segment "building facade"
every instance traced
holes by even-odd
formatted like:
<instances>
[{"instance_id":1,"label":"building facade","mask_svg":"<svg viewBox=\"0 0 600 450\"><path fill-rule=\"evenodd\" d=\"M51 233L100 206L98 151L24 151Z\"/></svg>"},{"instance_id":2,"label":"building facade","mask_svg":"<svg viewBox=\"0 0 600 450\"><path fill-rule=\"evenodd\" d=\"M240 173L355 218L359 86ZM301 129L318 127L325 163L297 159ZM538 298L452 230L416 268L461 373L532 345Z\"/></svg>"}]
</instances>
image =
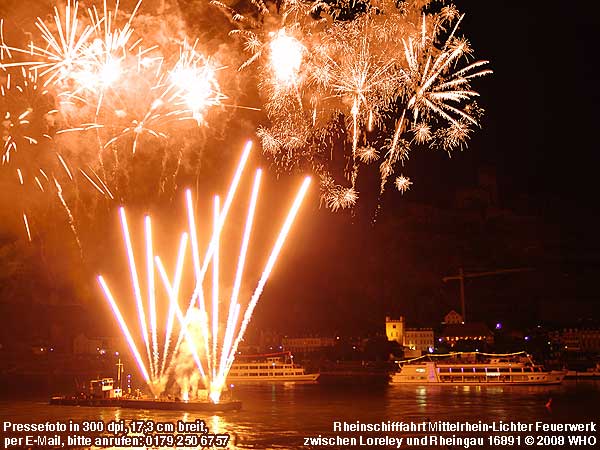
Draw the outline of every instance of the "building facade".
<instances>
[{"instance_id":1,"label":"building facade","mask_svg":"<svg viewBox=\"0 0 600 450\"><path fill-rule=\"evenodd\" d=\"M550 339L556 344L558 344L563 351L570 352L600 353L600 329L594 328L587 328L583 329L575 328L566 328L561 330L550 333Z\"/></svg>"},{"instance_id":2,"label":"building facade","mask_svg":"<svg viewBox=\"0 0 600 450\"><path fill-rule=\"evenodd\" d=\"M434 348L434 333L432 328L407 328L404 333L403 344L404 347L408 347L412 350L417 350L423 352L428 352L429 350Z\"/></svg>"},{"instance_id":3,"label":"building facade","mask_svg":"<svg viewBox=\"0 0 600 450\"><path fill-rule=\"evenodd\" d=\"M491 346L494 342L494 335L484 323L478 322L471 322L473 323L461 324L447 324L442 331L440 335L439 342L444 342L453 347L458 341L463 341L481 342Z\"/></svg>"},{"instance_id":4,"label":"building facade","mask_svg":"<svg viewBox=\"0 0 600 450\"><path fill-rule=\"evenodd\" d=\"M386 334L388 341L395 341L404 348L406 358L407 352L412 356L418 356L424 352L428 352L430 348L434 348L434 332L432 328L406 328L403 315L396 319L386 316Z\"/></svg>"},{"instance_id":5,"label":"building facade","mask_svg":"<svg viewBox=\"0 0 600 450\"><path fill-rule=\"evenodd\" d=\"M400 345L404 345L404 317L401 315L399 319L393 319L386 315L386 334L388 341L397 341Z\"/></svg>"},{"instance_id":6,"label":"building facade","mask_svg":"<svg viewBox=\"0 0 600 450\"><path fill-rule=\"evenodd\" d=\"M462 316L454 310L451 310L444 318L443 324L463 324L464 322Z\"/></svg>"},{"instance_id":7,"label":"building facade","mask_svg":"<svg viewBox=\"0 0 600 450\"><path fill-rule=\"evenodd\" d=\"M282 346L285 351L290 351L293 353L309 353L321 350L325 348L335 346L335 339L331 337L284 337L282 340Z\"/></svg>"}]
</instances>

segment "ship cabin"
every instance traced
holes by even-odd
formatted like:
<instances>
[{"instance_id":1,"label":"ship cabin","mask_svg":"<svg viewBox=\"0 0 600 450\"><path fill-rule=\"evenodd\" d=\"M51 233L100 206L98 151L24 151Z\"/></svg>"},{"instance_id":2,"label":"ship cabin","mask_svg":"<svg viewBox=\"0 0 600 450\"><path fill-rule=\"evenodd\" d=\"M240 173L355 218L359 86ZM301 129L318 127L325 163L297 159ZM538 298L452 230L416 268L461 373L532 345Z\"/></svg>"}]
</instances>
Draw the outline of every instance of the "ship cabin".
<instances>
[{"instance_id":1,"label":"ship cabin","mask_svg":"<svg viewBox=\"0 0 600 450\"><path fill-rule=\"evenodd\" d=\"M114 378L100 378L102 379L91 380L89 383L89 395L91 398L100 399L114 398L121 397L121 389L117 388L114 388Z\"/></svg>"}]
</instances>

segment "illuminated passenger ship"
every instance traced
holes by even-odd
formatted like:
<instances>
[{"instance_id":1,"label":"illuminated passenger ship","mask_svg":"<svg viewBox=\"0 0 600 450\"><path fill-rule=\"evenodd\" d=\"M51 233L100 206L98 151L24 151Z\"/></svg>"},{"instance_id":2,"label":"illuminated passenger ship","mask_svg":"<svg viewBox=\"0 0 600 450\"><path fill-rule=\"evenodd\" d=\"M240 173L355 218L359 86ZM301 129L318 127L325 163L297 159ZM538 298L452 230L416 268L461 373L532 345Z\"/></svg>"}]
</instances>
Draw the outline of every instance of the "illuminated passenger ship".
<instances>
[{"instance_id":1,"label":"illuminated passenger ship","mask_svg":"<svg viewBox=\"0 0 600 450\"><path fill-rule=\"evenodd\" d=\"M541 385L560 384L565 376L565 371L548 371L533 362L525 352L503 355L487 354L475 352L469 353L455 353L447 355L425 355L418 358L398 362L399 370L392 375L391 383L410 384L484 385Z\"/></svg>"},{"instance_id":2,"label":"illuminated passenger ship","mask_svg":"<svg viewBox=\"0 0 600 450\"><path fill-rule=\"evenodd\" d=\"M290 353L286 353L280 356L266 355L262 355L262 359L248 360L247 357L243 360L234 362L227 378L227 383L281 382L314 382L320 377L318 373L307 374L302 366L293 363L293 358Z\"/></svg>"}]
</instances>

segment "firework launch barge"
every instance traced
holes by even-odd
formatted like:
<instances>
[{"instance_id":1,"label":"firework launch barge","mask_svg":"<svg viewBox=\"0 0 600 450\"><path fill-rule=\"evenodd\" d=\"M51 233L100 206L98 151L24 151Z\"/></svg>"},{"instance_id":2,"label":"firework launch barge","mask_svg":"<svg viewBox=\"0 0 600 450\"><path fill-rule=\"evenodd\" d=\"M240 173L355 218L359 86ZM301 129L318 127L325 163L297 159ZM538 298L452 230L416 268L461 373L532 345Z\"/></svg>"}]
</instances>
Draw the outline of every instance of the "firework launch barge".
<instances>
[{"instance_id":1,"label":"firework launch barge","mask_svg":"<svg viewBox=\"0 0 600 450\"><path fill-rule=\"evenodd\" d=\"M223 400L218 403L214 403L210 401L185 401L179 400L123 397L120 389L112 387L114 383L112 378L104 378L100 380L91 380L89 392L87 395L66 396L57 396L50 399L50 405L78 406L99 407L115 407L132 409L151 410L186 411L190 412L222 412L240 410L242 406L241 401L231 400Z\"/></svg>"}]
</instances>

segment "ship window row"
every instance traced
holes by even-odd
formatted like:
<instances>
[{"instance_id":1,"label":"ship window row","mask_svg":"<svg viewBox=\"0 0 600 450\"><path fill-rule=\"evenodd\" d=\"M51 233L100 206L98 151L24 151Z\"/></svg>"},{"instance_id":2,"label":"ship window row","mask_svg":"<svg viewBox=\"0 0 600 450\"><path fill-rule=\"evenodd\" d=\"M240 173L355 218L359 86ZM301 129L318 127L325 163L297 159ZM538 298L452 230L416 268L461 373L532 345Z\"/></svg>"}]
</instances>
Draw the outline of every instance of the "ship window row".
<instances>
[{"instance_id":1,"label":"ship window row","mask_svg":"<svg viewBox=\"0 0 600 450\"><path fill-rule=\"evenodd\" d=\"M285 369L289 368L293 366L292 364L271 364L267 366L264 365L260 366L253 365L255 366L247 366L241 365L235 367L239 370L252 370L263 369L261 370L270 369L268 370L275 369Z\"/></svg>"},{"instance_id":2,"label":"ship window row","mask_svg":"<svg viewBox=\"0 0 600 450\"><path fill-rule=\"evenodd\" d=\"M512 373L516 372L520 373L523 372L527 373L532 372L541 372L543 371L542 367L524 367L492 368L460 368L439 367L437 369L439 373L466 373L470 372L479 373Z\"/></svg>"},{"instance_id":3,"label":"ship window row","mask_svg":"<svg viewBox=\"0 0 600 450\"><path fill-rule=\"evenodd\" d=\"M241 372L233 372L233 371L229 373L229 376L280 376L299 375L303 375L302 371L284 372L275 373L271 372L272 373L264 372L257 373Z\"/></svg>"},{"instance_id":4,"label":"ship window row","mask_svg":"<svg viewBox=\"0 0 600 450\"><path fill-rule=\"evenodd\" d=\"M526 381L543 380L547 378L541 376L521 376L513 374L509 376L493 377L484 377L480 375L464 375L460 376L455 374L446 374L444 375L440 375L440 382L470 382L474 381L481 382L485 381L486 383L500 382L508 380L514 382L522 382ZM409 377L409 379L419 379L419 377Z\"/></svg>"}]
</instances>

